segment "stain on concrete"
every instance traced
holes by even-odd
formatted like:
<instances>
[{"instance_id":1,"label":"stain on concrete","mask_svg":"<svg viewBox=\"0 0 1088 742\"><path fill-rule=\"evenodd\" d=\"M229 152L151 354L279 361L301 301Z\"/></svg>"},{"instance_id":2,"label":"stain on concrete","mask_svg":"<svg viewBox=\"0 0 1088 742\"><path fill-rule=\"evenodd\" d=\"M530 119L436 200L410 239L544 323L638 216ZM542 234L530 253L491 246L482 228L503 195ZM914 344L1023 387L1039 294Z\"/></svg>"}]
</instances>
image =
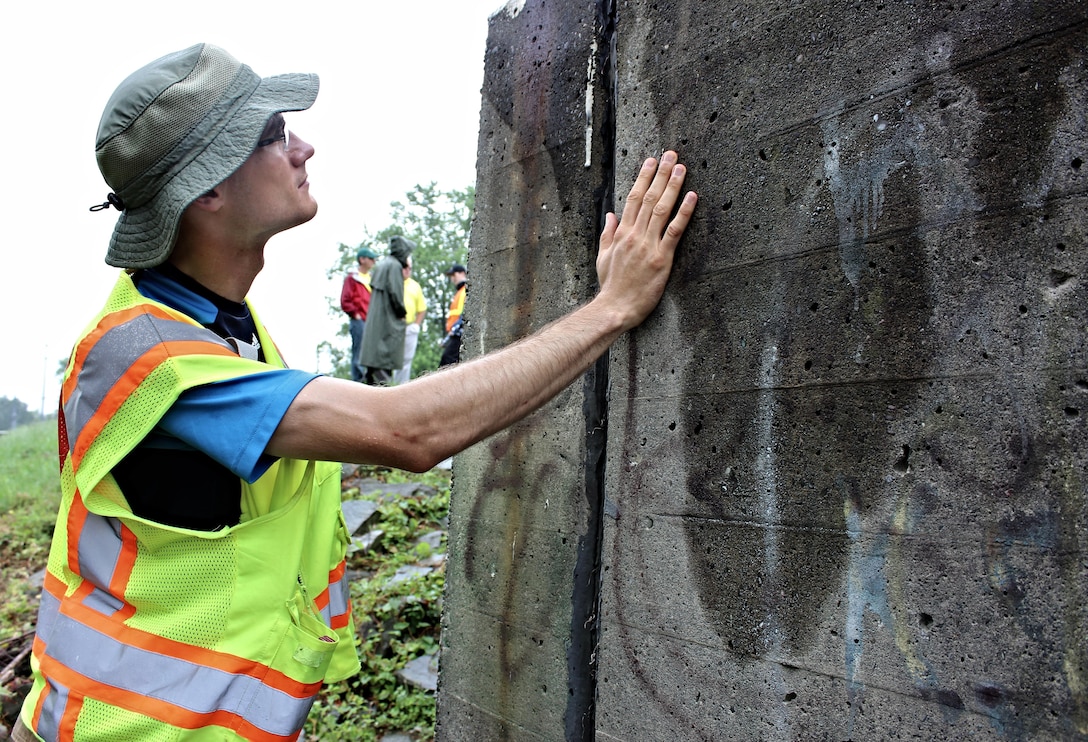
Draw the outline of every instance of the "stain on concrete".
<instances>
[{"instance_id":1,"label":"stain on concrete","mask_svg":"<svg viewBox=\"0 0 1088 742\"><path fill-rule=\"evenodd\" d=\"M604 503L584 502L604 511L602 675L597 681L596 734L608 738L752 739L991 738L1014 740L1088 737L1088 578L1088 487L1083 476L1088 382L1084 141L1088 141L1088 17L1079 2L969 4L777 2L720 6L686 0L631 0L616 7L615 180L624 184L644 156L677 146L701 205L680 250L664 303L613 355ZM486 343L501 345L561 312L584 284L574 270L547 284L537 279L555 266L557 224L541 215L586 196L574 173L585 166L586 56L560 75L549 51L565 44L564 4L521 4L510 18L523 25L524 47L489 46L488 63L501 81L485 90L485 103L512 136L481 132L481 156L517 184L503 192L478 190L506 246L471 255L503 280ZM550 462L535 459L532 442L550 431L531 425L512 431L484 466L482 491L514 499L501 520L509 556L465 550L469 583L506 569L497 652L508 687L477 689L503 739L517 737L532 708L552 700L525 689L535 654L515 636L526 624L518 609L533 586L516 579L534 553L513 548L540 517L523 504L549 495ZM588 736L584 703L567 705L564 734ZM483 545L498 519L474 509L473 538Z\"/></svg>"}]
</instances>

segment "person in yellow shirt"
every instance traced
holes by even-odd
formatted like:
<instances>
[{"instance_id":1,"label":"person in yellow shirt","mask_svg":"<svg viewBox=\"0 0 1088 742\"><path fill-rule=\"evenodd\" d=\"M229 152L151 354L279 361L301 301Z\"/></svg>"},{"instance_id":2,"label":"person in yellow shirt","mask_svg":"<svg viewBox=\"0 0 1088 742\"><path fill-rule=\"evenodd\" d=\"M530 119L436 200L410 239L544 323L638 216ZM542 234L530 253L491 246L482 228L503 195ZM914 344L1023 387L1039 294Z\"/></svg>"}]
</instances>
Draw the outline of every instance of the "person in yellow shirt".
<instances>
[{"instance_id":1,"label":"person in yellow shirt","mask_svg":"<svg viewBox=\"0 0 1088 742\"><path fill-rule=\"evenodd\" d=\"M464 265L455 264L445 273L456 289L448 310L445 327L447 333L440 361L440 367L453 364L459 360L463 322L463 315L467 286L467 271Z\"/></svg>"},{"instance_id":2,"label":"person in yellow shirt","mask_svg":"<svg viewBox=\"0 0 1088 742\"><path fill-rule=\"evenodd\" d=\"M426 301L420 284L411 276L412 270L412 260L409 256L407 265L403 268L402 273L404 277L404 303L406 308L405 327L404 362L403 366L395 371L394 376L395 384L407 383L411 378L412 365L426 309Z\"/></svg>"}]
</instances>

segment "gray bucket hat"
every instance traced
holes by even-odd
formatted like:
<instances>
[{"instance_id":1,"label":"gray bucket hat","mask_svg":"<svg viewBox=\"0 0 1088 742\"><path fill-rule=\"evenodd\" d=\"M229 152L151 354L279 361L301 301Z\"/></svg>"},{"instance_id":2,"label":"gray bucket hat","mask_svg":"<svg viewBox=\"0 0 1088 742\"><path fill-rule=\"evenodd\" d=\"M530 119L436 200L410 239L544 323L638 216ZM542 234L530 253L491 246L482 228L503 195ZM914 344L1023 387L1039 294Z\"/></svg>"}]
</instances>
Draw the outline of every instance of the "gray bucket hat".
<instances>
[{"instance_id":1,"label":"gray bucket hat","mask_svg":"<svg viewBox=\"0 0 1088 742\"><path fill-rule=\"evenodd\" d=\"M278 113L308 109L316 98L320 81L314 74L289 74L262 78L222 49L205 43L160 58L130 75L115 91L102 114L96 142L96 155L100 171L113 192L96 210L113 206L122 211L111 238L105 262L120 268L146 268L165 262L173 248L182 212L194 201L230 176L249 158L269 118Z\"/></svg>"}]
</instances>

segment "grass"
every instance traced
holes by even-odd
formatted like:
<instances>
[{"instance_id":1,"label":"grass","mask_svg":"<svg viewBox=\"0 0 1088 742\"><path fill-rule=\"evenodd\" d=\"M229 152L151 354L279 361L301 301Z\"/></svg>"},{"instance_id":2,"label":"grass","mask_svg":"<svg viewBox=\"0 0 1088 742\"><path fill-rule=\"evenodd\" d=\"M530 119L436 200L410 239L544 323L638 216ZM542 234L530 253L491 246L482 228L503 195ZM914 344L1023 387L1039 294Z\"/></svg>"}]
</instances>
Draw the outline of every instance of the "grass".
<instances>
[{"instance_id":1,"label":"grass","mask_svg":"<svg viewBox=\"0 0 1088 742\"><path fill-rule=\"evenodd\" d=\"M360 467L355 476L345 482L344 499L372 499L379 507L364 529L382 530L381 538L370 548L349 554L348 569L354 576L351 595L363 670L356 677L324 687L304 728L308 742L345 740L368 742L390 732L407 732L418 742L433 740L435 717L434 693L403 683L395 674L411 660L437 651L444 575L441 565L426 575L400 581L389 580L399 569L432 557L434 548L420 537L442 529L449 504L450 472L437 470L421 475L377 467ZM33 630L39 598L30 577L44 567L60 497L57 464L55 422L49 421L19 428L0 437L0 577L0 646ZM16 694L27 692L28 662L24 662L14 678L0 689L5 715L18 709ZM382 493L381 484L419 484L415 494L393 496ZM358 483L367 482L369 494L359 494Z\"/></svg>"},{"instance_id":2,"label":"grass","mask_svg":"<svg viewBox=\"0 0 1088 742\"><path fill-rule=\"evenodd\" d=\"M56 421L44 421L13 429L0 437L0 510L3 514L0 526L0 639L17 636L33 629L36 617L37 601L36 591L29 586L31 576L44 567L60 498L56 427Z\"/></svg>"},{"instance_id":3,"label":"grass","mask_svg":"<svg viewBox=\"0 0 1088 742\"><path fill-rule=\"evenodd\" d=\"M54 514L60 498L57 449L57 430L55 420L47 420L25 426L18 427L0 436L0 511L7 513L16 507L39 506L32 509Z\"/></svg>"}]
</instances>

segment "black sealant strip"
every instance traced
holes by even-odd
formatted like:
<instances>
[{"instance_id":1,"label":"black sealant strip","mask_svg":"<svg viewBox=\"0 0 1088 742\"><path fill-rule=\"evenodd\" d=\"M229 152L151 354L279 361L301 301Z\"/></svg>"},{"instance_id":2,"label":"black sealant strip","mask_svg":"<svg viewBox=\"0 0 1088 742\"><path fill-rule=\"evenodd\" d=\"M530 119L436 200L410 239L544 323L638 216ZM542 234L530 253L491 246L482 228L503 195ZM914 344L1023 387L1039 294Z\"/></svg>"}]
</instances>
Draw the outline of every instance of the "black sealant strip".
<instances>
[{"instance_id":1,"label":"black sealant strip","mask_svg":"<svg viewBox=\"0 0 1088 742\"><path fill-rule=\"evenodd\" d=\"M567 654L569 698L565 715L565 741L570 742L592 742L595 738L595 706L597 675L597 646L599 638L599 612L601 600L601 573L605 495L604 491L607 433L609 358L607 351L589 370L584 378L583 411L586 429L585 490L588 517L585 534L579 541L573 579L570 635L571 644ZM604 228L606 214L614 210L616 84L615 79L615 0L598 0L596 29L598 45L596 65L598 90L601 94L599 138L601 145L593 148L598 152L600 183L594 192L597 232L588 241L591 252L590 266L596 263L597 237Z\"/></svg>"}]
</instances>

